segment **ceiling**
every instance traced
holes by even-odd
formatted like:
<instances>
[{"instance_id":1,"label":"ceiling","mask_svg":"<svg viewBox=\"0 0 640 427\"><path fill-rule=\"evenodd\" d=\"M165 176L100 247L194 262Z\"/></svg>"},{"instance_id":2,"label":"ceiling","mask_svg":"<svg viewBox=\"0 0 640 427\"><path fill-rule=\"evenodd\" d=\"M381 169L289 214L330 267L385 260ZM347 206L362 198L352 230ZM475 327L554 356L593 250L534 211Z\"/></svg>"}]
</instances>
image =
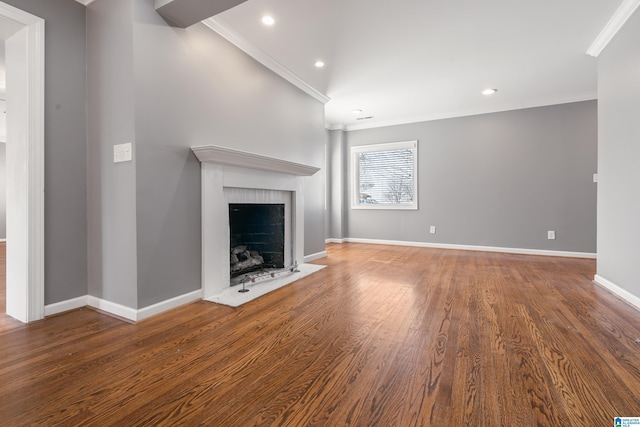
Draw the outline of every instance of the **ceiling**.
<instances>
[{"instance_id":1,"label":"ceiling","mask_svg":"<svg viewBox=\"0 0 640 427\"><path fill-rule=\"evenodd\" d=\"M4 41L14 34L24 26L4 16L0 16L0 143L6 143L6 98L5 100L6 92L6 82L5 53L5 45Z\"/></svg>"},{"instance_id":2,"label":"ceiling","mask_svg":"<svg viewBox=\"0 0 640 427\"><path fill-rule=\"evenodd\" d=\"M24 26L15 21L3 16L0 16L0 98L4 98L5 88L5 46L4 41L14 34ZM0 107L0 109L4 110L4 107Z\"/></svg>"},{"instance_id":3,"label":"ceiling","mask_svg":"<svg viewBox=\"0 0 640 427\"><path fill-rule=\"evenodd\" d=\"M435 1L431 0L249 0L216 16L214 20L238 40L307 85L330 98L325 107L328 128L356 129L562 103L596 98L597 66L595 58L585 53L621 4L622 0L540 0L536 1L492 0L477 1L463 0ZM271 27L261 24L261 17L266 14L273 16L276 22ZM496 87L498 92L490 96L481 95L481 90ZM321 69L314 66L316 59L327 64ZM363 113L352 113L359 108Z\"/></svg>"}]
</instances>

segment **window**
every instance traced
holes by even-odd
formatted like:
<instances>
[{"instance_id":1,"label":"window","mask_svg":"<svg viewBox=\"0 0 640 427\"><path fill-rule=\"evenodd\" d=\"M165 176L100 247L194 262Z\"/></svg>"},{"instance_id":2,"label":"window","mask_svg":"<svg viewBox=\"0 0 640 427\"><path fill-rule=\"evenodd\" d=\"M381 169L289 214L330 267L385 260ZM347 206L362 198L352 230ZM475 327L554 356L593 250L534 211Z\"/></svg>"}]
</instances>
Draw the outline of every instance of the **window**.
<instances>
[{"instance_id":1,"label":"window","mask_svg":"<svg viewBox=\"0 0 640 427\"><path fill-rule=\"evenodd\" d=\"M418 209L417 182L417 141L407 141L391 143L351 147L352 167L352 209Z\"/></svg>"}]
</instances>

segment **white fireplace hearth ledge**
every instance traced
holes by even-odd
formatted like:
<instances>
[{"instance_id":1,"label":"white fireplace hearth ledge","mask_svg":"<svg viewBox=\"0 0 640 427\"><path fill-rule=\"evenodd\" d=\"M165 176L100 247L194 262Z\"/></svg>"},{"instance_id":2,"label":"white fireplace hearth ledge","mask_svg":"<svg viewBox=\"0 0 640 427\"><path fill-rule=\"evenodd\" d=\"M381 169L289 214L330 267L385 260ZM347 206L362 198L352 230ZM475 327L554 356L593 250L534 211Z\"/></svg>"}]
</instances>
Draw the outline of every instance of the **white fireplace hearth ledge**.
<instances>
[{"instance_id":1,"label":"white fireplace hearth ledge","mask_svg":"<svg viewBox=\"0 0 640 427\"><path fill-rule=\"evenodd\" d=\"M319 266L304 263L304 178L316 173L320 168L266 156L213 145L191 147L201 164L202 230L202 299L235 306L288 284L283 282L290 278L289 283L317 271ZM230 266L229 203L285 203L285 265L297 263L302 272L255 284L250 292L244 294L237 292L238 287L230 287Z\"/></svg>"},{"instance_id":2,"label":"white fireplace hearth ledge","mask_svg":"<svg viewBox=\"0 0 640 427\"><path fill-rule=\"evenodd\" d=\"M205 300L233 307L237 307L292 283L320 270L327 266L312 264L303 264L298 267L299 271L269 280L264 281L253 284L246 284L245 288L249 290L248 292L238 292L243 287L240 285L229 287L222 292L207 298Z\"/></svg>"}]
</instances>

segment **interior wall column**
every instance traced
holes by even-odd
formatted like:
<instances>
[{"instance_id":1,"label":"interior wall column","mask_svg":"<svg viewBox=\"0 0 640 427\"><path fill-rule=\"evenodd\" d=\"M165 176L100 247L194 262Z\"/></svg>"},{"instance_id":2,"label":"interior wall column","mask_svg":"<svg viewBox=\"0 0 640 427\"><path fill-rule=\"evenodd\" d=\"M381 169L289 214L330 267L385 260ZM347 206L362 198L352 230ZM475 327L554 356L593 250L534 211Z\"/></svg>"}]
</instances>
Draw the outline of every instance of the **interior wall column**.
<instances>
[{"instance_id":1,"label":"interior wall column","mask_svg":"<svg viewBox=\"0 0 640 427\"><path fill-rule=\"evenodd\" d=\"M346 213L348 196L347 179L347 168L345 152L345 142L346 132L342 130L329 130L328 153L329 164L328 167L329 181L328 188L329 194L327 207L329 216L328 227L328 239L343 239L347 237L346 226Z\"/></svg>"}]
</instances>

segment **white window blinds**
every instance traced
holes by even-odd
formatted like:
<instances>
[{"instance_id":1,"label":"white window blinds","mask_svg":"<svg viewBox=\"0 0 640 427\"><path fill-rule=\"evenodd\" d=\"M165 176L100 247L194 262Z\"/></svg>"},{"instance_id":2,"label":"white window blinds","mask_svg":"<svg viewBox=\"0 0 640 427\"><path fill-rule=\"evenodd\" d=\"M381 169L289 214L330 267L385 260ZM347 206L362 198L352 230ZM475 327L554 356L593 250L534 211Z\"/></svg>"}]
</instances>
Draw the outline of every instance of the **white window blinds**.
<instances>
[{"instance_id":1,"label":"white window blinds","mask_svg":"<svg viewBox=\"0 0 640 427\"><path fill-rule=\"evenodd\" d=\"M352 208L385 209L417 209L417 141L402 142L352 147L353 184Z\"/></svg>"}]
</instances>

